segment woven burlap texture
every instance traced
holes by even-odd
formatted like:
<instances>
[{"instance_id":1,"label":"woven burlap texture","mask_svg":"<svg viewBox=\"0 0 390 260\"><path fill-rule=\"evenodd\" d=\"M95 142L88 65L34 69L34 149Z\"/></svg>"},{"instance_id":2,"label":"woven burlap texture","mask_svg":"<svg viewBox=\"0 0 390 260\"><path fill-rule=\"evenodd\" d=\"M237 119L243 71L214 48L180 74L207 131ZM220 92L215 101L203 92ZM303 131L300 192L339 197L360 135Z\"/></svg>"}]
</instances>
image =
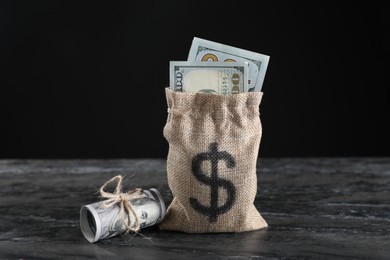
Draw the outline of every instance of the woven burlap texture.
<instances>
[{"instance_id":1,"label":"woven burlap texture","mask_svg":"<svg viewBox=\"0 0 390 260\"><path fill-rule=\"evenodd\" d=\"M166 217L159 226L161 230L171 230L192 233L227 232L241 232L266 228L267 224L254 205L254 201L257 191L256 165L262 132L259 109L262 96L262 92L243 93L225 96L212 94L175 92L166 87L166 95L168 107L168 116L164 131L164 136L168 142L169 148L167 159L167 172L168 184L172 192L173 199L168 208Z\"/></svg>"}]
</instances>

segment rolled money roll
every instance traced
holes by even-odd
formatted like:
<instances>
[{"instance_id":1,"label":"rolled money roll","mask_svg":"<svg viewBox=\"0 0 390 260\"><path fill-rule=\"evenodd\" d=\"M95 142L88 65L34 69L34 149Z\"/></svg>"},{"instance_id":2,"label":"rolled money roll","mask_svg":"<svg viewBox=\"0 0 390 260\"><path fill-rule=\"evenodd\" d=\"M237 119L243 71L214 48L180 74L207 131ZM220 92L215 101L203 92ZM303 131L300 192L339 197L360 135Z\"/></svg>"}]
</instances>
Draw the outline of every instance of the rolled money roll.
<instances>
[{"instance_id":1,"label":"rolled money roll","mask_svg":"<svg viewBox=\"0 0 390 260\"><path fill-rule=\"evenodd\" d=\"M80 212L80 227L83 234L88 241L92 243L102 239L119 235L126 232L126 228L123 222L119 217L120 208L117 204L111 207L105 208L103 205L104 201L94 203L82 206ZM132 199L130 202L136 214L139 216L141 229L150 226L158 224L164 219L166 212L166 206L160 193L156 189L152 188L148 190L143 190L144 197ZM126 218L130 218L130 226L135 226L135 220L132 216L126 215Z\"/></svg>"}]
</instances>

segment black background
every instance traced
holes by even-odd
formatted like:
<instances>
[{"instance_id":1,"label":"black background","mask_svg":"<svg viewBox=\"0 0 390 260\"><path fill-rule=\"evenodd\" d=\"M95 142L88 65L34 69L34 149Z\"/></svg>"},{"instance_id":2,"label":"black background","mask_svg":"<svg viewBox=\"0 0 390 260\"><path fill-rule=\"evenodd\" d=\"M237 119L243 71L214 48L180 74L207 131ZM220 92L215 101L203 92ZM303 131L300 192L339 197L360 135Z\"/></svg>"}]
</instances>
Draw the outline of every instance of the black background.
<instances>
[{"instance_id":1,"label":"black background","mask_svg":"<svg viewBox=\"0 0 390 260\"><path fill-rule=\"evenodd\" d=\"M263 133L259 156L265 157L362 156L390 156L389 141L389 84L390 10L383 5L352 2L348 4L337 1L313 1L302 4L291 1L131 1L99 1L10 1L0 3L0 101L1 131L0 158L165 158L169 147L163 136L163 128L168 114L164 90L169 80L169 60L186 60L191 43L194 36L270 55L270 61L263 87L264 96L260 107Z\"/></svg>"}]
</instances>

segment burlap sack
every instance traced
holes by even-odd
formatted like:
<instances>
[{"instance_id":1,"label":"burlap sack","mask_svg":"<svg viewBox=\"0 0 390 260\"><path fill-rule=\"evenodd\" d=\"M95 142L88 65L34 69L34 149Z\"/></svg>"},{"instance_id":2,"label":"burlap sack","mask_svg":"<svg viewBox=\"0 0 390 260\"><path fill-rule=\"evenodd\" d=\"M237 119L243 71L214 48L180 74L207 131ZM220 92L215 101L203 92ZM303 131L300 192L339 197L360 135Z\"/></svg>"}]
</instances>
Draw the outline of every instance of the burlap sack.
<instances>
[{"instance_id":1,"label":"burlap sack","mask_svg":"<svg viewBox=\"0 0 390 260\"><path fill-rule=\"evenodd\" d=\"M262 92L243 93L225 96L212 94L174 92L166 87L166 94L168 106L168 117L164 130L164 135L169 144L169 151L167 161L167 171L168 183L173 195L173 200L168 208L166 217L159 226L161 230L172 230L193 233L220 232L239 232L265 228L267 224L253 204L257 190L256 164L262 131L259 113L259 108Z\"/></svg>"}]
</instances>

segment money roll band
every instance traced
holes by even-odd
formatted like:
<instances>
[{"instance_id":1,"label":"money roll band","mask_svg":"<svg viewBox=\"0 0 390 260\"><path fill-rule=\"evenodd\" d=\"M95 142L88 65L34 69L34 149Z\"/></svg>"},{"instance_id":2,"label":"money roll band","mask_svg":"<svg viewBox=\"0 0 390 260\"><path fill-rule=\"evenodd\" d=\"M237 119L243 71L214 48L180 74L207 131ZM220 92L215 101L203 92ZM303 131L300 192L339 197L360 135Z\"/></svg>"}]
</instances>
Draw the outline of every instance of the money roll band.
<instances>
[{"instance_id":1,"label":"money roll band","mask_svg":"<svg viewBox=\"0 0 390 260\"><path fill-rule=\"evenodd\" d=\"M228 95L221 95L198 93L175 92L166 87L166 94L168 106L168 116L164 131L164 136L170 145L167 160L167 172L168 184L174 197L168 208L166 218L159 224L160 230L171 230L192 233L227 232L238 232L255 230L267 227L267 224L253 204L257 190L256 164L262 131L260 119L259 107L263 92L253 92Z\"/></svg>"}]
</instances>

